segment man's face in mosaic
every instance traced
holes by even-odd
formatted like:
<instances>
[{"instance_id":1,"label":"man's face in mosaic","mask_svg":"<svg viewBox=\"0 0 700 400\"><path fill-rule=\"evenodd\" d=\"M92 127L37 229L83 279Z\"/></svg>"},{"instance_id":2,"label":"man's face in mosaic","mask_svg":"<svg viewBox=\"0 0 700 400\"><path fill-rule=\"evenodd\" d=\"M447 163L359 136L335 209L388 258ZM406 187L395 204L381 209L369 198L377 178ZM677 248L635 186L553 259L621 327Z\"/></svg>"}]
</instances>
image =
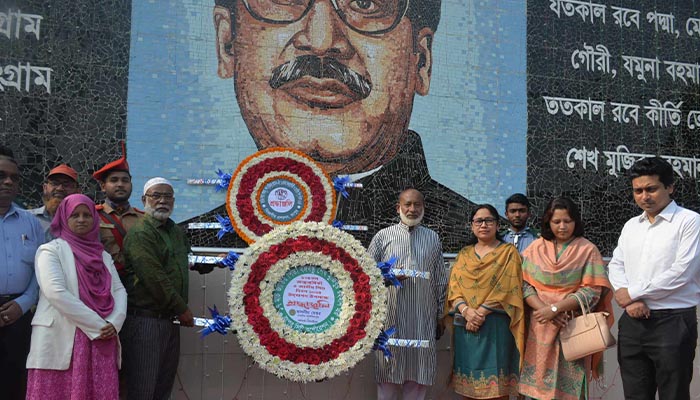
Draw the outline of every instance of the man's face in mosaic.
<instances>
[{"instance_id":1,"label":"man's face in mosaic","mask_svg":"<svg viewBox=\"0 0 700 400\"><path fill-rule=\"evenodd\" d=\"M322 163L328 172L347 173L366 171L384 164L393 158L404 139L412 110L414 94L427 95L430 81L432 29L425 27L414 33L408 17L397 18L398 24L388 32L377 34L358 33L342 20L330 0L316 0L299 21L275 24L262 21L258 14L269 12L259 7L280 7L270 2L247 0L248 7L240 0L230 9L217 5L214 10L214 19L217 36L218 73L221 78L234 78L235 92L242 115L258 147L265 148L277 146L290 147L303 151ZM375 7L374 1L343 1L335 2L343 7ZM322 71L320 77L307 72L314 69ZM257 18L249 11L258 9ZM329 70L337 72L329 78Z\"/></svg>"}]
</instances>

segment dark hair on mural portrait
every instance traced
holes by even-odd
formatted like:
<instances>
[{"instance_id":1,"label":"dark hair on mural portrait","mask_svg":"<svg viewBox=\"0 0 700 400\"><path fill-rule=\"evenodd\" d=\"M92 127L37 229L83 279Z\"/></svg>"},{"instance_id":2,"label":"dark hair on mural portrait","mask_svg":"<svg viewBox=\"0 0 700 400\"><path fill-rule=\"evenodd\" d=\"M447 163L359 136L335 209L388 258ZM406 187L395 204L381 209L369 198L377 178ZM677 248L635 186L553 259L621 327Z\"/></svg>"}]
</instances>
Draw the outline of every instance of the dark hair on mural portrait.
<instances>
[{"instance_id":1,"label":"dark hair on mural portrait","mask_svg":"<svg viewBox=\"0 0 700 400\"><path fill-rule=\"evenodd\" d=\"M414 31L417 31L422 28L426 27L430 28L435 32L437 29L441 15L441 0L408 0L408 8L405 15L411 21ZM215 5L224 7L233 10L236 0L215 0ZM234 28L232 25L232 31Z\"/></svg>"},{"instance_id":2,"label":"dark hair on mural portrait","mask_svg":"<svg viewBox=\"0 0 700 400\"><path fill-rule=\"evenodd\" d=\"M550 223L555 210L566 210L568 213L570 218L574 220L575 224L573 235L573 237L580 237L584 235L584 227L580 211L577 205L570 199L566 197L558 197L551 200L546 207L541 220L541 236L545 239L551 241L555 239L555 236L551 228Z\"/></svg>"},{"instance_id":3,"label":"dark hair on mural portrait","mask_svg":"<svg viewBox=\"0 0 700 400\"><path fill-rule=\"evenodd\" d=\"M643 176L651 176L656 175L666 188L667 187L674 184L674 172L672 166L665 160L659 157L653 157L649 158L645 158L638 161L631 167L629 174L630 180Z\"/></svg>"},{"instance_id":4,"label":"dark hair on mural portrait","mask_svg":"<svg viewBox=\"0 0 700 400\"><path fill-rule=\"evenodd\" d=\"M409 0L409 3L406 15L413 24L415 30L425 27L429 27L436 32L441 16L441 0L429 0L411 1Z\"/></svg>"}]
</instances>

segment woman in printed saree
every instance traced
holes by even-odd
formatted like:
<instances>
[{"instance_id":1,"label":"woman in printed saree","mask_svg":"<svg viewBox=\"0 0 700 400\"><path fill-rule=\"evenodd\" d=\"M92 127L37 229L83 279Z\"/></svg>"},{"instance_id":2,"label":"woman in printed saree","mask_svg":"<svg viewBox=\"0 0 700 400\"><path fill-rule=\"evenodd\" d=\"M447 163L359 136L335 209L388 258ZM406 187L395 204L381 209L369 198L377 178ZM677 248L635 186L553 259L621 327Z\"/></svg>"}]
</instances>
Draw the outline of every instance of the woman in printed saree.
<instances>
[{"instance_id":1,"label":"woman in printed saree","mask_svg":"<svg viewBox=\"0 0 700 400\"><path fill-rule=\"evenodd\" d=\"M612 291L600 253L595 245L583 237L584 230L579 209L570 199L561 197L550 200L542 218L541 237L532 243L523 253L523 280L525 301L528 306L529 326L525 348L524 363L522 368L519 387L520 393L537 400L579 400L588 398L588 384L590 377L599 378L602 367L602 353L572 361L566 361L561 351L558 337L560 328L566 324L568 312L580 313L581 309L575 295L584 303L588 303L593 311L606 311L610 314L608 322L611 326L613 322L611 301Z\"/></svg>"},{"instance_id":2,"label":"woman in printed saree","mask_svg":"<svg viewBox=\"0 0 700 400\"><path fill-rule=\"evenodd\" d=\"M466 399L507 399L511 395L517 395L518 374L523 352L525 325L522 289L521 259L516 248L511 244L503 242L497 235L499 216L495 208L487 204L478 206L470 217L473 235L471 243L460 251L452 269L448 286L448 306L454 314L454 362L451 382L456 392Z\"/></svg>"}]
</instances>

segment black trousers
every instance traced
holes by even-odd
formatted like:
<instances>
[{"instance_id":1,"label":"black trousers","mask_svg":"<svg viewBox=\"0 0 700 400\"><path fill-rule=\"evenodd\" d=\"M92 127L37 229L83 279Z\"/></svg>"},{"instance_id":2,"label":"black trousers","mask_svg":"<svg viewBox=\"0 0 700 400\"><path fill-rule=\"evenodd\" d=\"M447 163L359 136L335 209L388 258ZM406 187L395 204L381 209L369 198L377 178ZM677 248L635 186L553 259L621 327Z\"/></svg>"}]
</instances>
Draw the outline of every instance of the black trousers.
<instances>
[{"instance_id":1,"label":"black trousers","mask_svg":"<svg viewBox=\"0 0 700 400\"><path fill-rule=\"evenodd\" d=\"M30 311L21 316L15 323L0 328L0 392L3 399L13 400L16 399L25 399L27 377L26 362L30 347L31 335L31 321L34 314Z\"/></svg>"},{"instance_id":2,"label":"black trousers","mask_svg":"<svg viewBox=\"0 0 700 400\"><path fill-rule=\"evenodd\" d=\"M687 309L669 310L653 310L649 319L634 319L624 312L619 321L618 348L618 360L620 367L625 399L632 400L654 400L658 389L659 400L690 400L690 384L693 372L693 364L697 339L697 327L696 308L692 307Z\"/></svg>"}]
</instances>

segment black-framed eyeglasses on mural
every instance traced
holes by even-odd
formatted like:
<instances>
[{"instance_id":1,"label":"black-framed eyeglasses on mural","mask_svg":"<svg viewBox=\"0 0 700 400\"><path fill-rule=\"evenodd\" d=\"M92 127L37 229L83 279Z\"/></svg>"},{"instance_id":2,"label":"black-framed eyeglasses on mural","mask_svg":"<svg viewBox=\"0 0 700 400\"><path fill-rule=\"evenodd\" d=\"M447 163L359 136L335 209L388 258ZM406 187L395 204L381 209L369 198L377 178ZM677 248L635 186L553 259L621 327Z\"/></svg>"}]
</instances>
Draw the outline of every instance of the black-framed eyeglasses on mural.
<instances>
[{"instance_id":1,"label":"black-framed eyeglasses on mural","mask_svg":"<svg viewBox=\"0 0 700 400\"><path fill-rule=\"evenodd\" d=\"M409 0L328 0L342 21L354 31L365 34L382 34L393 30L399 23L407 11ZM249 13L255 18L261 21L273 24L289 24L299 21L307 15L317 0L241 0Z\"/></svg>"}]
</instances>

